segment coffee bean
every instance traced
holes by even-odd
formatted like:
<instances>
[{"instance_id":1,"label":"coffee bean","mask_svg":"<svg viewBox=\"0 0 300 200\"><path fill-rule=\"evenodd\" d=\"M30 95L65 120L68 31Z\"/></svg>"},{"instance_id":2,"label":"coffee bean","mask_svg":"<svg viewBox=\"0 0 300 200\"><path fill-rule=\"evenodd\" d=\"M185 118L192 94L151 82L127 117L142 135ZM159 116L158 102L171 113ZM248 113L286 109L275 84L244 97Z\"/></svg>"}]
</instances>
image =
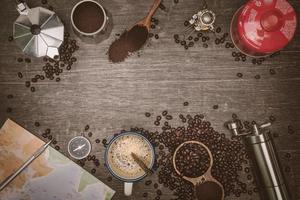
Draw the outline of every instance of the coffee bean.
<instances>
[{"instance_id":1,"label":"coffee bean","mask_svg":"<svg viewBox=\"0 0 300 200\"><path fill-rule=\"evenodd\" d=\"M196 37L194 39L195 42L199 41L199 39L200 38Z\"/></svg>"},{"instance_id":2,"label":"coffee bean","mask_svg":"<svg viewBox=\"0 0 300 200\"><path fill-rule=\"evenodd\" d=\"M194 43L193 42L189 42L188 46L191 47L195 46L194 45Z\"/></svg>"},{"instance_id":3,"label":"coffee bean","mask_svg":"<svg viewBox=\"0 0 300 200\"><path fill-rule=\"evenodd\" d=\"M198 34L197 32L197 37L200 38L203 36L203 33L199 32Z\"/></svg>"},{"instance_id":4,"label":"coffee bean","mask_svg":"<svg viewBox=\"0 0 300 200\"><path fill-rule=\"evenodd\" d=\"M146 112L145 115L146 117L150 117L152 115L148 112Z\"/></svg>"},{"instance_id":5,"label":"coffee bean","mask_svg":"<svg viewBox=\"0 0 300 200\"><path fill-rule=\"evenodd\" d=\"M155 29L156 26L153 24L152 23L150 27L152 28L150 29Z\"/></svg>"},{"instance_id":6,"label":"coffee bean","mask_svg":"<svg viewBox=\"0 0 300 200\"><path fill-rule=\"evenodd\" d=\"M261 65L262 63L262 61L261 60L257 60L256 64L257 62L257 65Z\"/></svg>"},{"instance_id":7,"label":"coffee bean","mask_svg":"<svg viewBox=\"0 0 300 200\"><path fill-rule=\"evenodd\" d=\"M25 84L26 87L30 87L30 81L26 81Z\"/></svg>"},{"instance_id":8,"label":"coffee bean","mask_svg":"<svg viewBox=\"0 0 300 200\"><path fill-rule=\"evenodd\" d=\"M20 72L18 72L18 76L19 78L23 78L23 74Z\"/></svg>"},{"instance_id":9,"label":"coffee bean","mask_svg":"<svg viewBox=\"0 0 300 200\"><path fill-rule=\"evenodd\" d=\"M22 63L24 59L22 58L17 58L17 60L20 64L21 61Z\"/></svg>"},{"instance_id":10,"label":"coffee bean","mask_svg":"<svg viewBox=\"0 0 300 200\"><path fill-rule=\"evenodd\" d=\"M221 32L221 28L219 27L216 28L216 33L220 33Z\"/></svg>"},{"instance_id":11,"label":"coffee bean","mask_svg":"<svg viewBox=\"0 0 300 200\"><path fill-rule=\"evenodd\" d=\"M92 137L93 133L92 135L92 132L89 132L88 135L88 137Z\"/></svg>"},{"instance_id":12,"label":"coffee bean","mask_svg":"<svg viewBox=\"0 0 300 200\"><path fill-rule=\"evenodd\" d=\"M172 120L174 118L170 115L167 115L165 118L168 120Z\"/></svg>"},{"instance_id":13,"label":"coffee bean","mask_svg":"<svg viewBox=\"0 0 300 200\"><path fill-rule=\"evenodd\" d=\"M111 182L112 181L112 177L110 175L107 179L108 182Z\"/></svg>"},{"instance_id":14,"label":"coffee bean","mask_svg":"<svg viewBox=\"0 0 300 200\"><path fill-rule=\"evenodd\" d=\"M290 173L291 172L291 168L288 166L285 167L285 172L288 173Z\"/></svg>"},{"instance_id":15,"label":"coffee bean","mask_svg":"<svg viewBox=\"0 0 300 200\"><path fill-rule=\"evenodd\" d=\"M206 37L202 37L202 42L206 42L207 38L206 40Z\"/></svg>"},{"instance_id":16,"label":"coffee bean","mask_svg":"<svg viewBox=\"0 0 300 200\"><path fill-rule=\"evenodd\" d=\"M163 118L161 116L157 116L156 119L158 121L159 121Z\"/></svg>"},{"instance_id":17,"label":"coffee bean","mask_svg":"<svg viewBox=\"0 0 300 200\"><path fill-rule=\"evenodd\" d=\"M52 144L55 145L57 144L57 141L55 140L53 140Z\"/></svg>"},{"instance_id":18,"label":"coffee bean","mask_svg":"<svg viewBox=\"0 0 300 200\"><path fill-rule=\"evenodd\" d=\"M92 169L91 172L93 174L97 173L96 172L96 169Z\"/></svg>"},{"instance_id":19,"label":"coffee bean","mask_svg":"<svg viewBox=\"0 0 300 200\"><path fill-rule=\"evenodd\" d=\"M52 135L48 135L48 139L51 140L52 140Z\"/></svg>"},{"instance_id":20,"label":"coffee bean","mask_svg":"<svg viewBox=\"0 0 300 200\"><path fill-rule=\"evenodd\" d=\"M41 0L42 5L43 4L47 4L47 0Z\"/></svg>"},{"instance_id":21,"label":"coffee bean","mask_svg":"<svg viewBox=\"0 0 300 200\"><path fill-rule=\"evenodd\" d=\"M14 40L13 36L9 36L8 39L9 43L10 42Z\"/></svg>"},{"instance_id":22,"label":"coffee bean","mask_svg":"<svg viewBox=\"0 0 300 200\"><path fill-rule=\"evenodd\" d=\"M187 22L186 20L184 23L184 26L188 26L189 24L188 20Z\"/></svg>"},{"instance_id":23,"label":"coffee bean","mask_svg":"<svg viewBox=\"0 0 300 200\"><path fill-rule=\"evenodd\" d=\"M58 152L60 149L60 147L59 146L55 146L55 148Z\"/></svg>"},{"instance_id":24,"label":"coffee bean","mask_svg":"<svg viewBox=\"0 0 300 200\"><path fill-rule=\"evenodd\" d=\"M56 79L56 82L59 82L61 80L58 76Z\"/></svg>"},{"instance_id":25,"label":"coffee bean","mask_svg":"<svg viewBox=\"0 0 300 200\"><path fill-rule=\"evenodd\" d=\"M34 124L37 128L38 126L39 128L40 124L39 122L35 122Z\"/></svg>"},{"instance_id":26,"label":"coffee bean","mask_svg":"<svg viewBox=\"0 0 300 200\"><path fill-rule=\"evenodd\" d=\"M10 107L9 106L6 110L7 113L11 113L12 112L12 108Z\"/></svg>"},{"instance_id":27,"label":"coffee bean","mask_svg":"<svg viewBox=\"0 0 300 200\"><path fill-rule=\"evenodd\" d=\"M160 122L159 121L155 121L154 124L154 125L159 126L160 124Z\"/></svg>"},{"instance_id":28,"label":"coffee bean","mask_svg":"<svg viewBox=\"0 0 300 200\"><path fill-rule=\"evenodd\" d=\"M295 131L294 130L292 126L290 125L288 125L288 134L294 134Z\"/></svg>"},{"instance_id":29,"label":"coffee bean","mask_svg":"<svg viewBox=\"0 0 300 200\"><path fill-rule=\"evenodd\" d=\"M48 6L48 8L51 12L52 11L54 10L53 6Z\"/></svg>"},{"instance_id":30,"label":"coffee bean","mask_svg":"<svg viewBox=\"0 0 300 200\"><path fill-rule=\"evenodd\" d=\"M26 63L31 63L31 59L30 58L26 58L24 59Z\"/></svg>"},{"instance_id":31,"label":"coffee bean","mask_svg":"<svg viewBox=\"0 0 300 200\"><path fill-rule=\"evenodd\" d=\"M89 130L90 126L88 125L86 125L84 129L85 131Z\"/></svg>"},{"instance_id":32,"label":"coffee bean","mask_svg":"<svg viewBox=\"0 0 300 200\"><path fill-rule=\"evenodd\" d=\"M262 77L259 75L255 75L254 79L255 78L256 79L260 79Z\"/></svg>"},{"instance_id":33,"label":"coffee bean","mask_svg":"<svg viewBox=\"0 0 300 200\"><path fill-rule=\"evenodd\" d=\"M160 9L164 11L166 10L166 8L163 3L160 3L159 6Z\"/></svg>"},{"instance_id":34,"label":"coffee bean","mask_svg":"<svg viewBox=\"0 0 300 200\"><path fill-rule=\"evenodd\" d=\"M285 158L290 159L291 158L291 154L290 153L286 153L285 156Z\"/></svg>"},{"instance_id":35,"label":"coffee bean","mask_svg":"<svg viewBox=\"0 0 300 200\"><path fill-rule=\"evenodd\" d=\"M107 143L107 139L103 139L102 142L103 145L106 145Z\"/></svg>"},{"instance_id":36,"label":"coffee bean","mask_svg":"<svg viewBox=\"0 0 300 200\"><path fill-rule=\"evenodd\" d=\"M187 45L184 46L185 50L186 50L190 47Z\"/></svg>"},{"instance_id":37,"label":"coffee bean","mask_svg":"<svg viewBox=\"0 0 300 200\"><path fill-rule=\"evenodd\" d=\"M218 105L214 105L213 108L214 109L218 109L220 107Z\"/></svg>"},{"instance_id":38,"label":"coffee bean","mask_svg":"<svg viewBox=\"0 0 300 200\"><path fill-rule=\"evenodd\" d=\"M51 129L47 128L45 131L46 134L50 134L51 133Z\"/></svg>"},{"instance_id":39,"label":"coffee bean","mask_svg":"<svg viewBox=\"0 0 300 200\"><path fill-rule=\"evenodd\" d=\"M162 195L162 191L159 189L156 191L157 195L161 196Z\"/></svg>"},{"instance_id":40,"label":"coffee bean","mask_svg":"<svg viewBox=\"0 0 300 200\"><path fill-rule=\"evenodd\" d=\"M146 184L147 186L152 184L152 182L153 181L149 180L145 182L145 186Z\"/></svg>"},{"instance_id":41,"label":"coffee bean","mask_svg":"<svg viewBox=\"0 0 300 200\"><path fill-rule=\"evenodd\" d=\"M271 75L275 75L276 73L277 72L273 69L270 69L269 71Z\"/></svg>"},{"instance_id":42,"label":"coffee bean","mask_svg":"<svg viewBox=\"0 0 300 200\"><path fill-rule=\"evenodd\" d=\"M243 74L241 73L237 73L237 77L242 78L243 76Z\"/></svg>"},{"instance_id":43,"label":"coffee bean","mask_svg":"<svg viewBox=\"0 0 300 200\"><path fill-rule=\"evenodd\" d=\"M30 87L31 92L35 92L35 87Z\"/></svg>"},{"instance_id":44,"label":"coffee bean","mask_svg":"<svg viewBox=\"0 0 300 200\"><path fill-rule=\"evenodd\" d=\"M156 38L154 39L159 39L159 35L157 34L156 33L154 37Z\"/></svg>"},{"instance_id":45,"label":"coffee bean","mask_svg":"<svg viewBox=\"0 0 300 200\"><path fill-rule=\"evenodd\" d=\"M276 118L275 117L271 115L269 118L270 122L275 122L276 120Z\"/></svg>"},{"instance_id":46,"label":"coffee bean","mask_svg":"<svg viewBox=\"0 0 300 200\"><path fill-rule=\"evenodd\" d=\"M156 183L154 183L154 188L157 189L158 188L158 184Z\"/></svg>"},{"instance_id":47,"label":"coffee bean","mask_svg":"<svg viewBox=\"0 0 300 200\"><path fill-rule=\"evenodd\" d=\"M204 48L208 48L208 44L204 43L203 46Z\"/></svg>"},{"instance_id":48,"label":"coffee bean","mask_svg":"<svg viewBox=\"0 0 300 200\"><path fill-rule=\"evenodd\" d=\"M220 44L220 39L218 38L215 39L215 44L218 44L216 45Z\"/></svg>"},{"instance_id":49,"label":"coffee bean","mask_svg":"<svg viewBox=\"0 0 300 200\"><path fill-rule=\"evenodd\" d=\"M183 106L188 106L189 104L189 102L185 102L184 101Z\"/></svg>"},{"instance_id":50,"label":"coffee bean","mask_svg":"<svg viewBox=\"0 0 300 200\"><path fill-rule=\"evenodd\" d=\"M148 193L146 191L144 194L143 192L143 197L147 197L148 195Z\"/></svg>"},{"instance_id":51,"label":"coffee bean","mask_svg":"<svg viewBox=\"0 0 300 200\"><path fill-rule=\"evenodd\" d=\"M95 141L96 143L100 143L100 139L96 139Z\"/></svg>"}]
</instances>

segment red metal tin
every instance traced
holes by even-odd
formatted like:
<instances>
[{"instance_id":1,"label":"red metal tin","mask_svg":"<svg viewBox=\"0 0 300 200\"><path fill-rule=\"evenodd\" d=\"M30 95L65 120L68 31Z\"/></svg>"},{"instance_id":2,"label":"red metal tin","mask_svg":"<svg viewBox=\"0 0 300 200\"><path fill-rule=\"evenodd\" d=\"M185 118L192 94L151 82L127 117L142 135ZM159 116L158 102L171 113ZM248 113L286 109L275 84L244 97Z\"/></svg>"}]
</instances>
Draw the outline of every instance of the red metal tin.
<instances>
[{"instance_id":1,"label":"red metal tin","mask_svg":"<svg viewBox=\"0 0 300 200\"><path fill-rule=\"evenodd\" d=\"M285 0L250 0L247 4L241 7L235 14L231 23L231 36L234 44L240 51L250 56L266 56L282 49L291 41L295 33L297 24L297 19L296 14L292 6Z\"/></svg>"}]
</instances>

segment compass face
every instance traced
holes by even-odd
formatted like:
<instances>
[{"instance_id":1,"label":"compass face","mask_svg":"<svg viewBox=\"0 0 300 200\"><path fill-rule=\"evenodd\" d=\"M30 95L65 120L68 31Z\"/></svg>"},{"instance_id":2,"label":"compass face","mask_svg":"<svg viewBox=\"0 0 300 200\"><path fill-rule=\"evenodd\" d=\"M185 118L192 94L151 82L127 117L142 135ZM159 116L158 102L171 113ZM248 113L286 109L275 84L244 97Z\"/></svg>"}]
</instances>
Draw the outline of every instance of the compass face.
<instances>
[{"instance_id":1,"label":"compass face","mask_svg":"<svg viewBox=\"0 0 300 200\"><path fill-rule=\"evenodd\" d=\"M70 140L68 144L68 151L71 156L72 157L76 159L82 159L88 156L91 150L91 145L90 141L86 138L82 136L77 136Z\"/></svg>"}]
</instances>

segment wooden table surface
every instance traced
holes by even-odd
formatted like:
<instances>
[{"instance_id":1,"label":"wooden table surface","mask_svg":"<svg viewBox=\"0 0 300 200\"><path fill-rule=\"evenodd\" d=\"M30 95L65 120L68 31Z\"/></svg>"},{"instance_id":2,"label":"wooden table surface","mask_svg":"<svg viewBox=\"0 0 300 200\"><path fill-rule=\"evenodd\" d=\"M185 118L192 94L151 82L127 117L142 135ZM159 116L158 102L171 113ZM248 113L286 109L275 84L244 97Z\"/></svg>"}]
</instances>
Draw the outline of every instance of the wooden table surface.
<instances>
[{"instance_id":1,"label":"wooden table surface","mask_svg":"<svg viewBox=\"0 0 300 200\"><path fill-rule=\"evenodd\" d=\"M63 153L67 155L67 142L73 137L82 133L87 123L93 133L91 140L107 138L123 129L127 130L136 126L143 127L150 130L157 130L152 119L145 118L145 111L155 115L166 109L174 115L203 113L217 131L231 134L222 126L224 122L230 119L232 113L237 113L242 119L263 122L272 115L277 118L271 129L281 135L275 141L283 166L291 166L291 173L285 173L295 199L300 199L300 137L299 133L300 107L300 33L298 29L294 39L278 56L268 60L261 65L253 65L250 58L245 62L235 62L231 56L232 50L214 44L214 36L210 34L211 40L207 49L203 48L200 42L186 52L181 46L174 43L173 34L181 32L184 28L183 22L200 9L201 1L195 0L180 1L177 5L170 0L163 1L168 11L158 10L155 16L161 22L155 32L159 34L159 39L150 39L147 46L141 51L140 56L134 55L121 64L113 64L109 62L106 53L111 42L116 38L115 34L120 33L144 16L153 2L149 0L101 0L101 3L112 13L114 26L109 39L97 45L90 45L79 42L80 49L76 54L78 61L69 72L61 74L61 82L45 80L35 84L37 90L34 94L24 86L24 82L42 71L43 59L32 58L32 62L28 64L16 62L18 57L26 58L14 42L8 42L8 38L12 33L13 23L18 15L13 0L1 0L0 15L0 125L9 117L38 136L47 128L51 128L53 135L57 139ZM207 5L217 13L216 24L228 33L230 21L233 14L246 1L232 0L210 0ZM71 32L70 21L71 8L79 0L48 0L48 4L52 6L59 16L64 22L67 30ZM102 165L95 175L117 191L114 199L126 199L123 195L123 184L117 180L107 182L108 173ZM149 192L149 199L154 197L155 190L151 187L146 187L143 181L134 185L134 195L128 199L141 199L144 192ZM93 152L103 165L104 147L93 142ZM162 199L172 199L172 192L160 185L163 191ZM299 15L300 11L300 0L290 0ZM37 0L28 0L29 7L42 6L41 2ZM293 158L287 162L283 157L288 151ZM294 128L295 134L288 134L288 124ZM94 167L91 162L83 167L89 171ZM23 80L17 77L18 72L23 72ZM269 69L275 69L276 75L270 75ZM190 102L188 107L181 106L184 101ZM243 79L236 76L237 72L243 73ZM11 113L5 112L9 106L13 109ZM41 123L40 127L33 126L36 121ZM10 94L14 94L13 100L6 97ZM253 78L257 74L261 75L261 79ZM212 109L213 105L219 105L219 109ZM245 196L238 199L250 199ZM236 199L230 196L226 199ZM71 37L77 38L71 33ZM156 176L150 178L155 180Z\"/></svg>"}]
</instances>

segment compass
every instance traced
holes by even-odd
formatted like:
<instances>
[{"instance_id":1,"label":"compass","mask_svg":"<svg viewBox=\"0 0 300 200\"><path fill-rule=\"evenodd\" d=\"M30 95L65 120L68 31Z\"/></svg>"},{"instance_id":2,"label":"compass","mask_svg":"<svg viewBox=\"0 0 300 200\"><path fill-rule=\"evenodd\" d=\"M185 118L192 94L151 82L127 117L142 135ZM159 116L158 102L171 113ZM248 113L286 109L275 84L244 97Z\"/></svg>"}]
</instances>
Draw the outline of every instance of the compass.
<instances>
[{"instance_id":1,"label":"compass","mask_svg":"<svg viewBox=\"0 0 300 200\"><path fill-rule=\"evenodd\" d=\"M69 141L68 146L68 151L71 156L72 157L79 160L84 158L88 156L90 154L91 148L91 144L89 140L85 137L81 136L76 136Z\"/></svg>"}]
</instances>

